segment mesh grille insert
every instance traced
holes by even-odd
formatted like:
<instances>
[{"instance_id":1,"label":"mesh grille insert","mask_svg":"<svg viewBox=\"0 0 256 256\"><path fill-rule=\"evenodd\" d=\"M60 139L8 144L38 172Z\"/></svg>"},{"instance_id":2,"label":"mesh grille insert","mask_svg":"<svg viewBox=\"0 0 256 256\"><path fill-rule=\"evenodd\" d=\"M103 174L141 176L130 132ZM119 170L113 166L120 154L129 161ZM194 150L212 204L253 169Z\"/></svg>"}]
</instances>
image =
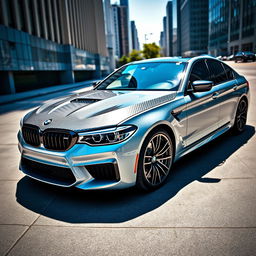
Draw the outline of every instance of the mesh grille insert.
<instances>
[{"instance_id":1,"label":"mesh grille insert","mask_svg":"<svg viewBox=\"0 0 256 256\"><path fill-rule=\"evenodd\" d=\"M108 180L119 181L120 179L119 171L118 168L117 164L109 163L105 163L107 164L89 165L85 166L85 167L94 179L101 180Z\"/></svg>"},{"instance_id":2,"label":"mesh grille insert","mask_svg":"<svg viewBox=\"0 0 256 256\"><path fill-rule=\"evenodd\" d=\"M46 181L60 184L65 185L69 185L73 184L76 180L71 170L72 169L67 168L44 164L34 161L28 159L23 157L21 160L21 166L24 171L29 175L36 178Z\"/></svg>"}]
</instances>

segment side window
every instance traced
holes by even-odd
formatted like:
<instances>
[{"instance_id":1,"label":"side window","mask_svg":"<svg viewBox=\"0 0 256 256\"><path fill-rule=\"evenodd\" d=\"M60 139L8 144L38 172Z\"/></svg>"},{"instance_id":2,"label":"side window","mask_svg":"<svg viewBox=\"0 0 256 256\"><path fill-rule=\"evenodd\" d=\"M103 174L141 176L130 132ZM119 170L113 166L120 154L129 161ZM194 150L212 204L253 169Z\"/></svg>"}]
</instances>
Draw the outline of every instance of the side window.
<instances>
[{"instance_id":1,"label":"side window","mask_svg":"<svg viewBox=\"0 0 256 256\"><path fill-rule=\"evenodd\" d=\"M193 65L189 80L188 89L191 89L191 85L194 81L199 80L208 80L210 79L210 75L208 69L206 65L205 60L199 60Z\"/></svg>"},{"instance_id":2,"label":"side window","mask_svg":"<svg viewBox=\"0 0 256 256\"><path fill-rule=\"evenodd\" d=\"M223 65L226 72L227 80L229 81L234 79L235 78L233 70L228 66L226 64L222 63L222 65Z\"/></svg>"},{"instance_id":3,"label":"side window","mask_svg":"<svg viewBox=\"0 0 256 256\"><path fill-rule=\"evenodd\" d=\"M221 62L216 61L212 60L207 60L207 64L211 73L212 73L212 77L211 79L214 83L215 84L219 84L224 82L228 80L227 79L226 73L223 67Z\"/></svg>"}]
</instances>

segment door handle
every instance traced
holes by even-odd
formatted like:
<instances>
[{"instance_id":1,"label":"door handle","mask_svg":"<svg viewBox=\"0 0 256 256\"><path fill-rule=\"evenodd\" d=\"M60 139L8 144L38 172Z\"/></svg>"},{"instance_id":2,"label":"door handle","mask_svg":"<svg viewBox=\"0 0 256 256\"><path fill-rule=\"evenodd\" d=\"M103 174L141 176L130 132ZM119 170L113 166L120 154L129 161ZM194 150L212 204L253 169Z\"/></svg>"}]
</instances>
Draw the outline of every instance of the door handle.
<instances>
[{"instance_id":1,"label":"door handle","mask_svg":"<svg viewBox=\"0 0 256 256\"><path fill-rule=\"evenodd\" d=\"M219 95L218 91L217 93L216 91L214 94L213 92L212 99L217 99Z\"/></svg>"},{"instance_id":2,"label":"door handle","mask_svg":"<svg viewBox=\"0 0 256 256\"><path fill-rule=\"evenodd\" d=\"M238 85L236 83L233 88L233 90L237 90L238 89Z\"/></svg>"}]
</instances>

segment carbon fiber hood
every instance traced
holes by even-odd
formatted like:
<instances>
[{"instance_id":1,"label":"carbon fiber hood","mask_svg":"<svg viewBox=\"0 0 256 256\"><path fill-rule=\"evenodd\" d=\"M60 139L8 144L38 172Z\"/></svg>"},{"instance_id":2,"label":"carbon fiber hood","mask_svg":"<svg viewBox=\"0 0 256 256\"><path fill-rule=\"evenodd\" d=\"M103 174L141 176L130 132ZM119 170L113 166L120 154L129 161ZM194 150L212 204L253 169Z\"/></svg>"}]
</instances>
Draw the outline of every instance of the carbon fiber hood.
<instances>
[{"instance_id":1,"label":"carbon fiber hood","mask_svg":"<svg viewBox=\"0 0 256 256\"><path fill-rule=\"evenodd\" d=\"M108 126L116 125L125 120L140 113L151 109L162 104L169 102L175 98L177 92L163 91L125 91L93 90L87 92L70 96L49 101L37 109L29 113L24 117L23 122L29 124L38 125L42 131L48 128L59 128L75 130L91 129ZM51 119L51 123L44 125L44 121Z\"/></svg>"}]
</instances>

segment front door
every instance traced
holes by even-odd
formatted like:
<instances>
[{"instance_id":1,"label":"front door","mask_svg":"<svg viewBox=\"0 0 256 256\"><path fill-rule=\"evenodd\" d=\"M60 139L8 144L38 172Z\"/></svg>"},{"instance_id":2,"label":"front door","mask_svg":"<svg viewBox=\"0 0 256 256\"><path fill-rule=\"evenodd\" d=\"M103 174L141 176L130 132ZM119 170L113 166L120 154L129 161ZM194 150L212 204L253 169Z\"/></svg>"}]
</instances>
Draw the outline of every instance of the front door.
<instances>
[{"instance_id":1,"label":"front door","mask_svg":"<svg viewBox=\"0 0 256 256\"><path fill-rule=\"evenodd\" d=\"M214 85L211 90L206 92L188 92L185 98L187 106L186 110L187 118L187 135L185 141L185 146L189 146L213 132L219 128L219 104L216 104L216 100L218 96L218 90ZM199 60L193 65L191 73L189 78L188 85L189 90L193 81L200 80L212 80L205 60Z\"/></svg>"}]
</instances>

